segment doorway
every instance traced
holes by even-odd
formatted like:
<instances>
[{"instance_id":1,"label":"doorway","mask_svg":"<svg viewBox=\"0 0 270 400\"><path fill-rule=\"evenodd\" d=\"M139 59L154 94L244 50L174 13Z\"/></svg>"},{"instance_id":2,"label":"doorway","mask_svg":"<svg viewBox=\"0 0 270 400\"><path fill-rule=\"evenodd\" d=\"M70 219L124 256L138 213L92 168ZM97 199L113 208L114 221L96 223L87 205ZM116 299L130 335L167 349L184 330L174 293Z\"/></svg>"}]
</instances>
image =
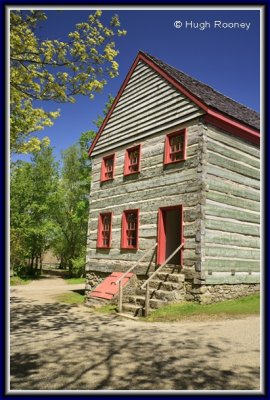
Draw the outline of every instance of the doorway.
<instances>
[{"instance_id":1,"label":"doorway","mask_svg":"<svg viewBox=\"0 0 270 400\"><path fill-rule=\"evenodd\" d=\"M183 241L183 208L181 204L177 206L167 207L160 208L158 214L158 241L157 262L159 265L163 263ZM182 265L183 261L183 248L181 248L173 257L167 264Z\"/></svg>"}]
</instances>

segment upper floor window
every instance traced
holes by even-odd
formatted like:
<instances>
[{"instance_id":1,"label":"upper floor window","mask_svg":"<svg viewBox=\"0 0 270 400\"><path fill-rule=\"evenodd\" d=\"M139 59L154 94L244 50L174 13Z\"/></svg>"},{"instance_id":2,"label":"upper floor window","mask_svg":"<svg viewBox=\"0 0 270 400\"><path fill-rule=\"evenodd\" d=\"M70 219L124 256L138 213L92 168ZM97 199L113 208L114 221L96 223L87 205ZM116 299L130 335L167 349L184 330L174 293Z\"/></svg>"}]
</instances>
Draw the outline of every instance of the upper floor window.
<instances>
[{"instance_id":1,"label":"upper floor window","mask_svg":"<svg viewBox=\"0 0 270 400\"><path fill-rule=\"evenodd\" d=\"M165 141L164 163L165 164L175 163L178 162L182 161L186 159L186 129L183 129L183 130L175 132L166 136Z\"/></svg>"},{"instance_id":2,"label":"upper floor window","mask_svg":"<svg viewBox=\"0 0 270 400\"><path fill-rule=\"evenodd\" d=\"M107 156L102 159L101 170L101 181L105 181L110 180L114 178L115 159L115 154L109 156Z\"/></svg>"},{"instance_id":3,"label":"upper floor window","mask_svg":"<svg viewBox=\"0 0 270 400\"><path fill-rule=\"evenodd\" d=\"M133 147L126 150L125 157L124 171L124 175L128 175L133 174L140 172L140 168L141 150L141 144L137 146Z\"/></svg>"},{"instance_id":4,"label":"upper floor window","mask_svg":"<svg viewBox=\"0 0 270 400\"><path fill-rule=\"evenodd\" d=\"M122 241L121 246L122 248L133 249L137 249L138 247L138 237L139 215L139 210L137 209L135 210L128 210L124 211L122 218Z\"/></svg>"},{"instance_id":5,"label":"upper floor window","mask_svg":"<svg viewBox=\"0 0 270 400\"><path fill-rule=\"evenodd\" d=\"M112 213L110 212L108 213L103 213L99 214L98 225L97 247L102 248L109 248L111 247L111 243L112 219Z\"/></svg>"}]
</instances>

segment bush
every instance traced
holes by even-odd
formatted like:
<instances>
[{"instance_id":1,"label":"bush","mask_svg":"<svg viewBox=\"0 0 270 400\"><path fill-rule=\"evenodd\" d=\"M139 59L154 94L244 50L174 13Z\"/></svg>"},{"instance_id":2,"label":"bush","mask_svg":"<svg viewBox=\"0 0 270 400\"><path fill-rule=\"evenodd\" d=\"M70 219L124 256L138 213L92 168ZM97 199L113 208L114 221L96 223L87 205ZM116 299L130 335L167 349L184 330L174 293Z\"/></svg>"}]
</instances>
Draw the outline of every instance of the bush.
<instances>
[{"instance_id":1,"label":"bush","mask_svg":"<svg viewBox=\"0 0 270 400\"><path fill-rule=\"evenodd\" d=\"M32 269L28 266L22 265L15 265L13 269L14 275L21 277L21 278L26 277L35 277L40 275L40 270L38 269Z\"/></svg>"},{"instance_id":2,"label":"bush","mask_svg":"<svg viewBox=\"0 0 270 400\"><path fill-rule=\"evenodd\" d=\"M76 258L71 260L72 262L72 276L75 277L81 277L85 276L85 254L83 254Z\"/></svg>"}]
</instances>

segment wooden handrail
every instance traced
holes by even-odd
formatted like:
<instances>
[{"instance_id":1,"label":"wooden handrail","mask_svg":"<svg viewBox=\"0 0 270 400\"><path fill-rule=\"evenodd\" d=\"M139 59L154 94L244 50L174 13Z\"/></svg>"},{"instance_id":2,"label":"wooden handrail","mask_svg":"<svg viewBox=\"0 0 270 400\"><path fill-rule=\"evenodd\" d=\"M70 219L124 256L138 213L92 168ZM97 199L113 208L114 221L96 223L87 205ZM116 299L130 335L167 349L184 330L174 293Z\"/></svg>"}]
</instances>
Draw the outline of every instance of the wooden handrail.
<instances>
[{"instance_id":1,"label":"wooden handrail","mask_svg":"<svg viewBox=\"0 0 270 400\"><path fill-rule=\"evenodd\" d=\"M146 285L145 304L145 311L144 316L147 317L149 312L149 300L150 296L149 283L153 278L157 274L158 274L160 270L164 267L179 250L183 247L184 243L184 242L179 245L179 247L160 265L160 266L144 283L141 287L142 290Z\"/></svg>"},{"instance_id":2,"label":"wooden handrail","mask_svg":"<svg viewBox=\"0 0 270 400\"><path fill-rule=\"evenodd\" d=\"M123 289L122 282L125 277L143 260L148 253L152 251L156 248L157 244L156 242L154 246L153 246L145 253L143 255L139 260L135 262L135 264L126 271L118 280L114 282L115 286L117 283L119 286L119 290L118 307L118 312L121 313L122 311L122 307Z\"/></svg>"},{"instance_id":3,"label":"wooden handrail","mask_svg":"<svg viewBox=\"0 0 270 400\"><path fill-rule=\"evenodd\" d=\"M172 253L171 254L160 266L156 271L154 271L152 275L145 281L141 287L142 290L153 278L171 259L179 250L183 247L184 243L181 243L177 249Z\"/></svg>"},{"instance_id":4,"label":"wooden handrail","mask_svg":"<svg viewBox=\"0 0 270 400\"><path fill-rule=\"evenodd\" d=\"M157 244L156 242L154 246L153 246L145 253L143 255L139 260L135 262L135 264L126 271L117 281L113 282L115 285L122 281L128 274L129 273L146 257L146 255L155 248L156 248Z\"/></svg>"}]
</instances>

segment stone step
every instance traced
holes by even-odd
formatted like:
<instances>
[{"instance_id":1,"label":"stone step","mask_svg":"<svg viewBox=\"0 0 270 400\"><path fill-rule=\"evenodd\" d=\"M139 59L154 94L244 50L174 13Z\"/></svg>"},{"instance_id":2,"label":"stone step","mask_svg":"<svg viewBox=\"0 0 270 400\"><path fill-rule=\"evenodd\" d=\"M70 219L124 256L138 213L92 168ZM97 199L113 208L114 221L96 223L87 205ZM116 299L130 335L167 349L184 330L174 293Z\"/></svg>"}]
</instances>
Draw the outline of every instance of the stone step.
<instances>
[{"instance_id":1,"label":"stone step","mask_svg":"<svg viewBox=\"0 0 270 400\"><path fill-rule=\"evenodd\" d=\"M183 281L180 282L168 281L153 280L149 282L149 288L152 289L152 288L154 289L170 291L177 290L181 290L183 287Z\"/></svg>"},{"instance_id":2,"label":"stone step","mask_svg":"<svg viewBox=\"0 0 270 400\"><path fill-rule=\"evenodd\" d=\"M129 297L129 304L134 304L143 307L145 306L145 296L134 295ZM149 304L150 308L155 309L159 308L167 303L167 300L165 299L163 300L154 298L150 298L149 300Z\"/></svg>"},{"instance_id":3,"label":"stone step","mask_svg":"<svg viewBox=\"0 0 270 400\"><path fill-rule=\"evenodd\" d=\"M95 309L98 308L102 307L102 306L110 304L110 301L105 299L100 298L88 297L87 296L85 303L83 304L87 307Z\"/></svg>"},{"instance_id":4,"label":"stone step","mask_svg":"<svg viewBox=\"0 0 270 400\"><path fill-rule=\"evenodd\" d=\"M120 317L125 319L138 320L139 318L134 316L130 313L117 313L116 315Z\"/></svg>"},{"instance_id":5,"label":"stone step","mask_svg":"<svg viewBox=\"0 0 270 400\"><path fill-rule=\"evenodd\" d=\"M168 282L181 283L185 281L185 275L180 273L172 273L160 272L155 276L155 280L158 280L164 282Z\"/></svg>"},{"instance_id":6,"label":"stone step","mask_svg":"<svg viewBox=\"0 0 270 400\"><path fill-rule=\"evenodd\" d=\"M172 291L168 291L153 289L149 289L150 300L151 299L157 299L167 301L174 301L176 298L176 293ZM145 298L146 293L146 289L137 289L136 292L135 296L143 297Z\"/></svg>"},{"instance_id":7,"label":"stone step","mask_svg":"<svg viewBox=\"0 0 270 400\"><path fill-rule=\"evenodd\" d=\"M143 316L144 314L144 308L139 305L132 303L123 303L122 306L122 313L127 314L131 314L131 315L136 317Z\"/></svg>"}]
</instances>

